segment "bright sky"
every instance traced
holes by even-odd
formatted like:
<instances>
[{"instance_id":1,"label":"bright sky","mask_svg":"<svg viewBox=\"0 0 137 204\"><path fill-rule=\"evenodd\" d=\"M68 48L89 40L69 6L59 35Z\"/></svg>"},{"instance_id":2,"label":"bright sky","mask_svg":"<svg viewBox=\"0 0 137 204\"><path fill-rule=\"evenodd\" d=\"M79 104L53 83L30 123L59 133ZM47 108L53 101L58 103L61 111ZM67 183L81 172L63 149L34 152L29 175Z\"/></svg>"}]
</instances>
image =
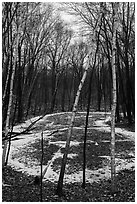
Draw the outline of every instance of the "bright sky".
<instances>
[{"instance_id":1,"label":"bright sky","mask_svg":"<svg viewBox=\"0 0 137 204\"><path fill-rule=\"evenodd\" d=\"M75 33L75 35L73 37L72 44L76 39L76 41L80 39L79 37L79 33L78 35L80 29L79 25L77 23L77 19L76 19L77 17L68 13L67 11L66 4L64 7L63 2L54 2L54 4L53 4L55 8L60 15L61 19L68 25L68 28L72 29Z\"/></svg>"},{"instance_id":2,"label":"bright sky","mask_svg":"<svg viewBox=\"0 0 137 204\"><path fill-rule=\"evenodd\" d=\"M65 7L63 4L63 2L57 3L58 2L54 3L55 8L57 8L59 13L60 13L62 20L63 20L67 23L73 27L73 26L77 26L75 24L77 23L73 22L76 20L76 16L72 15L67 12L67 10L66 6L67 8L66 4ZM63 6L64 8L63 10Z\"/></svg>"}]
</instances>

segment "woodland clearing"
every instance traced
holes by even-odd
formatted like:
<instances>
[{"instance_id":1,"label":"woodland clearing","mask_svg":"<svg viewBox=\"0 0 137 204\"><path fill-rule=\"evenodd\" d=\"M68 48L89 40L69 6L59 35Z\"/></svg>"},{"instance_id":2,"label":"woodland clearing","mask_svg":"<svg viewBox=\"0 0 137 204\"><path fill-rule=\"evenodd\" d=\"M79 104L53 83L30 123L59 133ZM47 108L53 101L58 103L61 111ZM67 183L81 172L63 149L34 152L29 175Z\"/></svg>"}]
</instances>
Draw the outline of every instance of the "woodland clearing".
<instances>
[{"instance_id":1,"label":"woodland clearing","mask_svg":"<svg viewBox=\"0 0 137 204\"><path fill-rule=\"evenodd\" d=\"M41 148L41 132L43 132L44 142L44 150L43 171L52 159L52 161L48 167L43 180L43 188L46 189L48 185L48 190L44 199L46 201L58 201L59 198L52 192L55 187L57 183L59 175L67 134L68 127L70 122L71 116L70 112L59 113L47 115L41 119L36 123L28 134L20 135L12 140L11 151L8 164L10 166L4 171L3 175L4 183L11 186L3 186L3 201L17 201L16 195L9 189L15 188L15 181L12 182L10 178L10 182L5 178L9 171L15 172L15 175L20 175L20 182L26 175L27 179L26 188L34 177L40 174ZM67 197L59 201L84 201L87 197L88 186L92 186L89 188L92 192L90 197L91 201L105 201L107 198L110 202L113 197L107 197L105 193L103 195L103 189L106 190L103 185L107 186L107 194L108 192L108 186L110 186L110 177L111 173L110 160L110 127L107 122L107 120L111 113L97 112L90 112L89 119L87 142L86 159L87 157L86 174L86 181L87 183L85 193L81 199L76 194L83 190L78 190L82 182L83 142L85 122L86 112L77 112L73 130L65 173L64 182L64 186ZM135 148L134 141L135 135L134 128L130 129L117 125L116 128L116 174L118 178L121 173L121 178L122 180L122 175L127 174L127 180L133 175L134 177L135 159ZM19 125L15 126L13 131L17 132L21 131L29 125L33 121L38 118L34 118ZM97 195L92 195L94 188L101 186L101 193L97 198ZM134 200L134 192L133 190L134 186L131 182L132 187L132 195L130 199L126 197L128 199L132 201ZM5 198L6 190L11 191L10 198ZM120 195L125 191L120 187L119 187ZM34 192L34 188L39 188L33 186L32 188ZM12 176L13 181L16 177ZM39 190L35 196L39 194ZM99 196L103 196L102 200ZM43 194L46 192L43 189ZM119 178L118 180L118 186L119 186ZM72 188L70 192L68 190ZM134 182L133 177L132 182Z\"/></svg>"}]
</instances>

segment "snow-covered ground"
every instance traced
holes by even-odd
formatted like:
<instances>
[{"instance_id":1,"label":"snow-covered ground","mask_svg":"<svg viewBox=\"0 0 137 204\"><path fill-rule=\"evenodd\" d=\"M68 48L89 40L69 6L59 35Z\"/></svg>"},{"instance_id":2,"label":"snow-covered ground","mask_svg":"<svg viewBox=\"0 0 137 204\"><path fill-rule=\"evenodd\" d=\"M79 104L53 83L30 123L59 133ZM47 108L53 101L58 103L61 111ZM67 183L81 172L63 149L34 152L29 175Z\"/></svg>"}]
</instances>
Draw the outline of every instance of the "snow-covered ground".
<instances>
[{"instance_id":1,"label":"snow-covered ground","mask_svg":"<svg viewBox=\"0 0 137 204\"><path fill-rule=\"evenodd\" d=\"M99 131L110 132L111 130L110 126L108 126L106 122L107 122L107 120L103 121L105 120L99 120L95 121L94 127L91 127L91 129L95 129ZM125 128L120 128L116 127L115 129L115 133L118 134L120 134L128 138L133 141L135 141L135 132L133 132L123 129Z\"/></svg>"},{"instance_id":2,"label":"snow-covered ground","mask_svg":"<svg viewBox=\"0 0 137 204\"><path fill-rule=\"evenodd\" d=\"M24 172L31 175L40 175L40 166L37 162L37 160L26 160L25 156L21 158L20 159L19 152L21 152L23 148L27 148L27 145L35 142L36 140L41 139L41 131L39 130L37 131L31 131L31 134L27 134L18 136L18 140L13 140L12 143L11 148L11 152L9 158L9 165L10 165L17 170L20 171ZM105 123L106 117L109 117L110 113L106 114L102 112L96 112L90 114L90 118L95 118L94 125L94 126L87 128L90 129L95 129L99 131L108 132L110 132L110 127ZM90 182L98 181L101 179L108 179L110 176L110 165L109 165L102 168L97 169L99 170L92 170L86 169L86 179ZM54 171L52 167L53 162L58 158L62 157L64 155L60 152L62 151L57 151L53 156L51 160L47 163L49 164L46 173L44 177L44 180L49 180L53 182L58 180L59 175L59 171ZM135 164L135 159L133 158L130 161L125 159L120 159L116 158L116 171L127 168L127 169L134 168ZM56 145L61 148L64 148L66 143L65 141L50 141L50 138L54 136L51 135L52 130L45 130L44 132L43 130L43 135L44 139L49 141L49 144L53 144ZM70 174L65 174L64 181L68 183L73 182L77 182L82 181L82 171L80 171L75 173L68 175ZM47 115L38 121L34 126L37 127L37 125L43 123L47 128L50 126L56 128L56 124L55 126L53 121L49 123L48 118L52 116L67 114L65 113L54 113L56 114L51 114ZM135 133L126 130L121 128L116 128L115 130L117 135L118 134L122 135L125 137L130 141L134 141L135 139ZM38 119L40 117L36 117L34 118L25 122L25 123L15 126L13 131L19 132L23 130L27 127L34 121ZM58 125L58 131L61 132L65 131L69 128L68 127L62 128L63 127ZM80 142L76 141L71 141L70 146L78 146ZM68 158L73 158L77 156L77 154L68 154ZM100 115L100 120L96 119L96 115ZM83 127L73 127L76 129L83 129ZM89 140L88 142L93 143L96 141ZM107 156L108 161L110 162L110 157ZM132 156L134 157L135 156L133 152L131 152ZM43 166L43 171L46 167L48 166ZM76 118L82 117L80 116L76 116ZM83 112L80 113L83 114ZM28 151L30 151L29 148ZM67 113L70 114L72 113ZM67 170L67 165L66 168Z\"/></svg>"}]
</instances>

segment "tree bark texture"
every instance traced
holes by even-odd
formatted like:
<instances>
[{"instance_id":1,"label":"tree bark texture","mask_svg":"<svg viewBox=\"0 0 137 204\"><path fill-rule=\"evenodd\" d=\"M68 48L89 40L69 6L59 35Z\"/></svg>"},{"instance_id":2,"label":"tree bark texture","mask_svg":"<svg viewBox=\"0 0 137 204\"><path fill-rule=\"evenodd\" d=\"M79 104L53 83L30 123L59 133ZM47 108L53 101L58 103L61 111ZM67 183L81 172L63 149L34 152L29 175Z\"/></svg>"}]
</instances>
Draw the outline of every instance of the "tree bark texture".
<instances>
[{"instance_id":1,"label":"tree bark texture","mask_svg":"<svg viewBox=\"0 0 137 204\"><path fill-rule=\"evenodd\" d=\"M72 115L70 125L68 131L67 139L65 148L65 152L63 156L61 169L58 182L57 189L57 193L60 197L62 195L63 181L65 170L66 163L67 161L67 157L69 149L70 143L73 127L75 116L77 109L77 107L81 91L85 80L87 75L87 72L89 68L89 63L88 63L86 68L85 69L83 76L79 85L75 100L73 107ZM89 62L89 59L88 60Z\"/></svg>"},{"instance_id":2,"label":"tree bark texture","mask_svg":"<svg viewBox=\"0 0 137 204\"><path fill-rule=\"evenodd\" d=\"M115 182L115 123L116 105L116 58L116 35L117 25L118 27L117 19L116 14L117 16L117 11L118 3L112 3L113 13L113 17L112 34L112 57L111 61L112 71L112 101L111 118L111 187L112 193L114 193L116 189Z\"/></svg>"},{"instance_id":3,"label":"tree bark texture","mask_svg":"<svg viewBox=\"0 0 137 204\"><path fill-rule=\"evenodd\" d=\"M10 124L10 117L12 105L13 93L13 88L15 73L16 69L16 65L18 52L18 44L19 40L18 31L18 27L17 29L17 38L15 48L14 56L14 60L12 72L11 76L10 85L9 101L7 115L6 120L5 133L5 137L7 137L9 132ZM6 160L7 148L8 144L8 140L5 140L4 145L2 156L2 167L6 166L5 165Z\"/></svg>"}]
</instances>

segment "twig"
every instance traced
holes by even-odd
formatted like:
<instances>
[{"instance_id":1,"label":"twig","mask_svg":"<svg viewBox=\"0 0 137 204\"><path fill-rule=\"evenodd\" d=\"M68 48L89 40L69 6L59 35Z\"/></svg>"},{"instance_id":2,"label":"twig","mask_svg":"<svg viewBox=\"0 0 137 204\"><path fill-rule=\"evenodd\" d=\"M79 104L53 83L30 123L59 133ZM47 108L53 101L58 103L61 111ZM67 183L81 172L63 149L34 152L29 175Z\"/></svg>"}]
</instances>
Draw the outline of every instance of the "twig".
<instances>
[{"instance_id":1,"label":"twig","mask_svg":"<svg viewBox=\"0 0 137 204\"><path fill-rule=\"evenodd\" d=\"M11 138L13 138L19 135L28 133L31 129L34 124L44 117L45 116L40 116L40 117L29 125L24 131L15 133L15 132L10 133L10 131L7 136L8 137L5 137L1 140L3 141L8 140L10 137L11 136ZM13 136L10 135L14 134L14 136Z\"/></svg>"}]
</instances>

